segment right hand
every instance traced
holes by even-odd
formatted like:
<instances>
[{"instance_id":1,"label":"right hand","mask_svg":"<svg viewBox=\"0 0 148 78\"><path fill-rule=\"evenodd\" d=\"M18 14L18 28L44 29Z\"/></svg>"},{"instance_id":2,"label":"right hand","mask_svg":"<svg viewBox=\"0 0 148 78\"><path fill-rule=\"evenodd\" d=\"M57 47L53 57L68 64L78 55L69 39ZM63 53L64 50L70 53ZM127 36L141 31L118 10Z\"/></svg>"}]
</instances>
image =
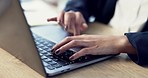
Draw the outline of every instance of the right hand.
<instances>
[{"instance_id":1,"label":"right hand","mask_svg":"<svg viewBox=\"0 0 148 78\"><path fill-rule=\"evenodd\" d=\"M113 36L97 35L80 35L76 36L71 36L67 37L59 43L54 46L51 51L58 55L62 53L67 52L65 51L71 48L78 47L83 47L80 51L76 52L68 59L73 60L74 60L82 56L89 55L99 55L114 54L125 53L132 54L136 54L136 50L131 44L128 40L129 39L125 36Z\"/></svg>"},{"instance_id":2,"label":"right hand","mask_svg":"<svg viewBox=\"0 0 148 78\"><path fill-rule=\"evenodd\" d=\"M85 31L88 27L88 25L87 25L83 16L80 12L76 12L72 11L66 12L62 11L59 15L58 17L48 18L47 20L48 22L53 21L57 21L59 25L62 25L60 26L64 27L64 29L70 33L72 33L74 35L80 35L81 32Z\"/></svg>"}]
</instances>

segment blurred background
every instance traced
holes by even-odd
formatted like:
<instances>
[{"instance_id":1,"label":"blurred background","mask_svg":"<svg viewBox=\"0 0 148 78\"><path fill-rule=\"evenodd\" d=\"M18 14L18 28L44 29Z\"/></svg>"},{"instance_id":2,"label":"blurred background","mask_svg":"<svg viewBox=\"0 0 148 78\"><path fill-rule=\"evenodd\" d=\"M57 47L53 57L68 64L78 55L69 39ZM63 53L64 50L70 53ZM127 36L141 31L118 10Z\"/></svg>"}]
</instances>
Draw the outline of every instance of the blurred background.
<instances>
[{"instance_id":1,"label":"blurred background","mask_svg":"<svg viewBox=\"0 0 148 78\"><path fill-rule=\"evenodd\" d=\"M22 7L24 11L24 13L27 19L28 24L31 26L37 26L51 24L56 24L56 22L47 22L47 18L53 17L57 16L60 11L62 11L65 6L65 5L67 1L68 0L20 0L21 2Z\"/></svg>"}]
</instances>

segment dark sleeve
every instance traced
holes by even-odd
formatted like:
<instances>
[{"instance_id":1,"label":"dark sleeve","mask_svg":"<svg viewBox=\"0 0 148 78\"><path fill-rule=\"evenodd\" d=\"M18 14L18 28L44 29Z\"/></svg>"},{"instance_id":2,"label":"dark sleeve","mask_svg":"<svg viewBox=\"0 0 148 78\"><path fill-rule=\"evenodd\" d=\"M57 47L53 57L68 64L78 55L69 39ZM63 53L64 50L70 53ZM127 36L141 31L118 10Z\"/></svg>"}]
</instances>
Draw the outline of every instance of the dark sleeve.
<instances>
[{"instance_id":1,"label":"dark sleeve","mask_svg":"<svg viewBox=\"0 0 148 78\"><path fill-rule=\"evenodd\" d=\"M136 33L127 33L125 34L127 37L129 41L136 50L137 52L137 54L133 55L135 54L128 54L131 59L136 63L143 66L147 66L148 64L148 32L138 32Z\"/></svg>"},{"instance_id":2,"label":"dark sleeve","mask_svg":"<svg viewBox=\"0 0 148 78\"><path fill-rule=\"evenodd\" d=\"M81 12L86 21L88 22L88 20L90 16L89 12L88 11L88 0L68 0L68 1L64 10L64 11L68 12L66 11L72 11L70 10L74 11L78 11Z\"/></svg>"},{"instance_id":3,"label":"dark sleeve","mask_svg":"<svg viewBox=\"0 0 148 78\"><path fill-rule=\"evenodd\" d=\"M117 0L68 0L68 1L64 10L65 12L66 10L66 12L71 10L73 11L77 11L81 12L84 17L84 19L87 21L85 22L89 22L90 15L91 17L92 15L95 19L95 21L96 21L107 24L110 20L112 17L114 13L115 7Z\"/></svg>"}]
</instances>

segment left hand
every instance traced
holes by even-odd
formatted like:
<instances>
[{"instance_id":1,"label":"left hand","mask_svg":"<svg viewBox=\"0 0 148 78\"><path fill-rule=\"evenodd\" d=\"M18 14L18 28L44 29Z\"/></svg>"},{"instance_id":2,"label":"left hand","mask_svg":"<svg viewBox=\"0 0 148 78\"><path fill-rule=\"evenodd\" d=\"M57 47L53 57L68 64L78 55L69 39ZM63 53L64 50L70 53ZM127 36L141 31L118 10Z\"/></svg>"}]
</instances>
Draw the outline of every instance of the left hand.
<instances>
[{"instance_id":1,"label":"left hand","mask_svg":"<svg viewBox=\"0 0 148 78\"><path fill-rule=\"evenodd\" d=\"M73 36L65 38L62 42L58 44L53 47L53 52L55 52L55 54L59 54L64 52L69 49L73 47L85 47L83 48L78 52L77 52L74 54L68 59L73 60L74 60L80 57L88 54L95 55L111 54L117 54L122 52L126 52L126 48L125 50L126 47L130 49L128 50L132 50L129 52L135 51L131 45L128 41L129 40L125 37L127 36L111 36L95 35L81 35L77 36Z\"/></svg>"},{"instance_id":2,"label":"left hand","mask_svg":"<svg viewBox=\"0 0 148 78\"><path fill-rule=\"evenodd\" d=\"M78 12L70 11L66 12L62 11L57 17L49 18L47 20L48 22L53 21L57 21L60 26L64 27L64 28L67 32L72 33L75 37L75 35L79 35L88 28L88 26L82 14L83 13L76 11Z\"/></svg>"}]
</instances>

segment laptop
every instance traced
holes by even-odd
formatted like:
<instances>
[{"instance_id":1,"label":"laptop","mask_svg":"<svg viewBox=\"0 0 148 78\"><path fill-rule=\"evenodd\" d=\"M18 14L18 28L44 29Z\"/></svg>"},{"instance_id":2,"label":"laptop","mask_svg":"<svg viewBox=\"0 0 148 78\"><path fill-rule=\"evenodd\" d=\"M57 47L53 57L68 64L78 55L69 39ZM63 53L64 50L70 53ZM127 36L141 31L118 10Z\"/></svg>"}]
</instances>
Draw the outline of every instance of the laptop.
<instances>
[{"instance_id":1,"label":"laptop","mask_svg":"<svg viewBox=\"0 0 148 78\"><path fill-rule=\"evenodd\" d=\"M54 76L59 74L73 70L79 68L95 63L100 62L104 60L108 59L116 55L89 55L81 57L73 61L71 61L68 59L77 49L72 49L68 50L64 53L59 55L54 55L56 54L51 53L51 48L57 43L64 38L69 35L66 31L65 31L59 26L50 26L34 27L30 29L29 25L27 23L22 9L19 1L17 0L1 0L0 3L3 2L4 5L7 5L2 7L0 6L2 8L6 10L1 10L4 12L0 12L0 48L2 48L7 51L14 56L20 60L34 70L43 76L46 77Z\"/></svg>"}]
</instances>

